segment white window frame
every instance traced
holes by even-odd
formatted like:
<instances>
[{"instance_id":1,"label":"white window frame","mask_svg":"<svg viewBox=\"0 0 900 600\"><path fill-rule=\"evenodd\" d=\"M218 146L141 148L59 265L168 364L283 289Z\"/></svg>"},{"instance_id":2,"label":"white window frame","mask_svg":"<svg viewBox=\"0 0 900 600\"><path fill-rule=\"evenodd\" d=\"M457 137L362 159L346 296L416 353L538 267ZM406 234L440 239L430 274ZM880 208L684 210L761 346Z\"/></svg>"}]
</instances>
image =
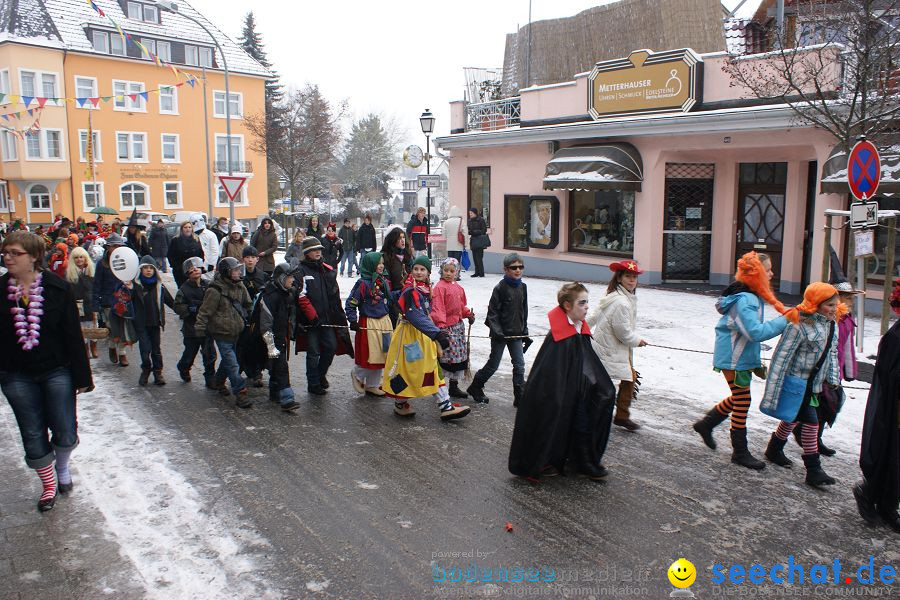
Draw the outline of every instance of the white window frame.
<instances>
[{"instance_id":1,"label":"white window frame","mask_svg":"<svg viewBox=\"0 0 900 600\"><path fill-rule=\"evenodd\" d=\"M162 60L166 62L171 62L171 42L163 40L157 40L157 49L158 51L157 56ZM166 48L165 52L164 53L163 48Z\"/></svg>"},{"instance_id":2,"label":"white window frame","mask_svg":"<svg viewBox=\"0 0 900 600\"><path fill-rule=\"evenodd\" d=\"M167 115L179 115L178 98L178 87L161 84L159 86L160 91L159 96L159 113ZM164 94L172 98L172 110L167 110L163 108L163 100Z\"/></svg>"},{"instance_id":3,"label":"white window frame","mask_svg":"<svg viewBox=\"0 0 900 600\"><path fill-rule=\"evenodd\" d=\"M212 68L214 60L214 52L211 48L204 46L200 46L198 49L198 61L201 66L208 68Z\"/></svg>"},{"instance_id":4,"label":"white window frame","mask_svg":"<svg viewBox=\"0 0 900 600\"><path fill-rule=\"evenodd\" d=\"M19 79L18 77L19 93L20 96L36 96L35 92L39 79L40 72L32 69L27 69L19 68L18 71ZM23 78L26 73L32 75L32 88L31 93L26 93Z\"/></svg>"},{"instance_id":5,"label":"white window frame","mask_svg":"<svg viewBox=\"0 0 900 600\"><path fill-rule=\"evenodd\" d=\"M214 153L214 167L218 162L225 163L226 167L223 171L227 172L227 153L220 158L218 152L218 143L219 139L227 142L229 136L226 134L215 134L213 153ZM236 157L232 155L232 161L240 163L245 161L245 151L244 138L243 134L233 134L230 136L232 140L239 140L239 156ZM236 171L240 173L244 171Z\"/></svg>"},{"instance_id":6,"label":"white window frame","mask_svg":"<svg viewBox=\"0 0 900 600\"><path fill-rule=\"evenodd\" d=\"M11 212L9 196L7 182L3 180L0 184L0 210L4 211Z\"/></svg>"},{"instance_id":7,"label":"white window frame","mask_svg":"<svg viewBox=\"0 0 900 600\"><path fill-rule=\"evenodd\" d=\"M19 82L19 96L43 97L54 98L60 97L59 88L60 77L58 72L25 68L18 68ZM43 91L43 76L50 75L54 77L54 86L53 95L44 96ZM33 75L33 88L32 93L28 94L24 93L23 76L26 72Z\"/></svg>"},{"instance_id":8,"label":"white window frame","mask_svg":"<svg viewBox=\"0 0 900 600\"><path fill-rule=\"evenodd\" d=\"M2 160L6 162L18 161L18 149L17 145L18 139L10 131L4 130L0 134L0 146L2 146Z\"/></svg>"},{"instance_id":9,"label":"white window frame","mask_svg":"<svg viewBox=\"0 0 900 600\"><path fill-rule=\"evenodd\" d=\"M27 200L27 208L28 212L44 212L48 213L52 212L53 193L49 189L48 185L41 183L34 183L27 188L26 196ZM32 203L33 187L41 186L48 190L46 195L48 200L46 208L41 207L35 208Z\"/></svg>"},{"instance_id":10,"label":"white window frame","mask_svg":"<svg viewBox=\"0 0 900 600\"><path fill-rule=\"evenodd\" d=\"M136 208L148 210L151 208L150 197L150 185L140 181L125 181L119 187L119 197L120 211L131 211L136 207L133 205L126 205L123 201L123 193L126 186L136 185L143 186L145 193L145 204Z\"/></svg>"},{"instance_id":11,"label":"white window frame","mask_svg":"<svg viewBox=\"0 0 900 600\"><path fill-rule=\"evenodd\" d=\"M104 31L93 30L91 37L91 44L94 51L106 54L111 54L111 45L109 33ZM103 47L98 49L97 39L103 39Z\"/></svg>"},{"instance_id":12,"label":"white window frame","mask_svg":"<svg viewBox=\"0 0 900 600\"><path fill-rule=\"evenodd\" d=\"M225 207L229 206L228 198L223 187L217 178L215 185L214 204L215 207ZM250 181L249 178L243 185L239 193L239 199L234 202L234 206L249 206L249 202L248 189ZM223 203L220 198L225 198Z\"/></svg>"},{"instance_id":13,"label":"white window frame","mask_svg":"<svg viewBox=\"0 0 900 600\"><path fill-rule=\"evenodd\" d=\"M177 163L181 163L180 156L180 134L168 133L163 133L160 135L161 147L160 151L161 163L173 164ZM165 153L166 139L168 137L174 137L175 147L175 158L166 158L164 154Z\"/></svg>"},{"instance_id":14,"label":"white window frame","mask_svg":"<svg viewBox=\"0 0 900 600\"><path fill-rule=\"evenodd\" d=\"M52 98L56 98L60 96L59 91L59 75L54 72L42 71L40 74L40 88L41 94L37 95L41 97ZM44 79L48 76L53 76L53 88L51 94L47 94L45 90L45 83Z\"/></svg>"},{"instance_id":15,"label":"white window frame","mask_svg":"<svg viewBox=\"0 0 900 600\"><path fill-rule=\"evenodd\" d=\"M159 23L159 17L158 9L155 5L145 4L142 7L142 20L147 23ZM148 19L148 11L152 12L152 18Z\"/></svg>"},{"instance_id":16,"label":"white window frame","mask_svg":"<svg viewBox=\"0 0 900 600\"><path fill-rule=\"evenodd\" d=\"M78 137L80 162L87 163L86 154L87 129L78 129ZM103 162L102 157L101 139L100 130L94 129L92 131L95 139L94 148L94 162L97 163Z\"/></svg>"},{"instance_id":17,"label":"white window frame","mask_svg":"<svg viewBox=\"0 0 900 600\"><path fill-rule=\"evenodd\" d=\"M198 46L190 44L185 44L184 48L185 62L184 64L191 66L199 66L199 50ZM189 49L194 52L194 56L193 61L189 60Z\"/></svg>"},{"instance_id":18,"label":"white window frame","mask_svg":"<svg viewBox=\"0 0 900 600\"><path fill-rule=\"evenodd\" d=\"M226 118L224 101L225 99L225 90L213 90L214 118ZM232 112L231 118L243 119L243 94L240 92L235 92L233 91L229 93L231 97L236 97L237 101L237 113ZM222 102L221 112L219 113L218 102Z\"/></svg>"},{"instance_id":19,"label":"white window frame","mask_svg":"<svg viewBox=\"0 0 900 600\"><path fill-rule=\"evenodd\" d=\"M41 160L43 155L40 130L36 132L32 131L24 134L23 139L23 143L25 150L24 154L25 160ZM33 155L32 151L32 147L29 142L32 140L37 140L37 156Z\"/></svg>"},{"instance_id":20,"label":"white window frame","mask_svg":"<svg viewBox=\"0 0 900 600\"><path fill-rule=\"evenodd\" d=\"M109 33L109 54L115 56L127 56L127 42L117 33Z\"/></svg>"},{"instance_id":21,"label":"white window frame","mask_svg":"<svg viewBox=\"0 0 900 600\"><path fill-rule=\"evenodd\" d=\"M53 129L44 128L41 130L43 141L45 160L64 160L64 137L61 129ZM50 156L50 145L49 141L51 132L58 134L57 141L58 156Z\"/></svg>"},{"instance_id":22,"label":"white window frame","mask_svg":"<svg viewBox=\"0 0 900 600\"><path fill-rule=\"evenodd\" d=\"M93 97L99 97L97 77L75 75L73 79L74 82L75 98L84 97L88 98ZM86 96L79 95L79 80L86 81L91 81L91 93ZM98 110L101 107L99 101L95 107L92 102L85 102L84 106L80 106L77 102L73 105L78 109Z\"/></svg>"},{"instance_id":23,"label":"white window frame","mask_svg":"<svg viewBox=\"0 0 900 600\"><path fill-rule=\"evenodd\" d=\"M113 91L113 107L114 111L125 112L147 112L147 102L139 94L146 91L146 86L144 82L112 79ZM116 84L122 84L125 88L125 93L121 94L123 98L121 101L117 99L120 94L116 91ZM136 102L130 98L130 94L138 94Z\"/></svg>"},{"instance_id":24,"label":"white window frame","mask_svg":"<svg viewBox=\"0 0 900 600\"><path fill-rule=\"evenodd\" d=\"M163 182L163 206L162 210L165 211L169 209L183 209L182 181L176 181L168 180ZM177 197L177 204L168 204L168 195L171 186L174 186Z\"/></svg>"},{"instance_id":25,"label":"white window frame","mask_svg":"<svg viewBox=\"0 0 900 600\"><path fill-rule=\"evenodd\" d=\"M116 147L116 159L118 163L149 163L149 146L147 132L121 131L116 131L115 143ZM136 135L143 135L143 158L139 159L134 159L134 144ZM121 135L126 135L126 140L128 157L124 159L119 156L119 139Z\"/></svg>"},{"instance_id":26,"label":"white window frame","mask_svg":"<svg viewBox=\"0 0 900 600\"><path fill-rule=\"evenodd\" d=\"M157 44L155 39L141 38L141 43L148 51L154 55L158 54L157 53ZM142 51L142 58L149 60L153 60L148 53Z\"/></svg>"},{"instance_id":27,"label":"white window frame","mask_svg":"<svg viewBox=\"0 0 900 600\"><path fill-rule=\"evenodd\" d=\"M0 93L7 94L11 94L10 80L9 75L9 68L5 68L0 70Z\"/></svg>"},{"instance_id":28,"label":"white window frame","mask_svg":"<svg viewBox=\"0 0 900 600\"><path fill-rule=\"evenodd\" d=\"M65 149L65 137L62 129L54 128L43 128L36 133L38 141L39 156L33 156L29 154L29 148L26 138L25 145L25 159L28 161L42 161L57 162L66 160ZM49 150L48 133L59 133L59 157L49 157Z\"/></svg>"},{"instance_id":29,"label":"white window frame","mask_svg":"<svg viewBox=\"0 0 900 600\"><path fill-rule=\"evenodd\" d=\"M83 208L86 213L96 206L90 206L87 201L87 193L86 186L96 186L96 192L92 192L97 196L97 203L96 207L105 206L105 187L102 181L95 182L91 181L84 181L82 184L82 196Z\"/></svg>"},{"instance_id":30,"label":"white window frame","mask_svg":"<svg viewBox=\"0 0 900 600\"><path fill-rule=\"evenodd\" d=\"M143 21L143 6L140 2L128 1L126 4L126 15L128 19L134 20ZM132 9L136 10L137 14L136 16L132 14Z\"/></svg>"}]
</instances>

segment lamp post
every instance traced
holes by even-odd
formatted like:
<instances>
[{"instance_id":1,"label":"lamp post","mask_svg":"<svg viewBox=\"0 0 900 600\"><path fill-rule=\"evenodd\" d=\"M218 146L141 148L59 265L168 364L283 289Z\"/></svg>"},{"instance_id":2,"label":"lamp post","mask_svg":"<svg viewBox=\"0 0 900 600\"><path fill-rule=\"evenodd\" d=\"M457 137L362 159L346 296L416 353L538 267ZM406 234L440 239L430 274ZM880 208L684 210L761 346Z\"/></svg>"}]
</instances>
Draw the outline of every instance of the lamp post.
<instances>
[{"instance_id":1,"label":"lamp post","mask_svg":"<svg viewBox=\"0 0 900 600\"><path fill-rule=\"evenodd\" d=\"M430 136L434 129L435 118L427 107L425 111L421 114L420 119L421 128L426 137L426 150L424 158L426 163L426 174L430 175ZM431 201L430 187L426 186L427 199L426 203L427 219L427 231L430 231ZM432 257L432 249L426 232L426 246L429 259Z\"/></svg>"},{"instance_id":2,"label":"lamp post","mask_svg":"<svg viewBox=\"0 0 900 600\"><path fill-rule=\"evenodd\" d=\"M231 122L230 99L229 70L226 56L217 39L201 21L185 13L179 12L179 5L175 2L171 0L157 0L157 6L163 11L178 14L194 23L204 30L214 43L222 58L224 68L225 90L226 141L226 157L228 174L230 177L233 173L231 139ZM234 201L229 199L229 222L233 224L235 222L234 213ZM205 74L205 65L201 65L204 69ZM205 87L205 77L204 79L204 89ZM204 103L206 101L204 93ZM213 218L210 213L209 218ZM207 167L209 170L209 163Z\"/></svg>"}]
</instances>

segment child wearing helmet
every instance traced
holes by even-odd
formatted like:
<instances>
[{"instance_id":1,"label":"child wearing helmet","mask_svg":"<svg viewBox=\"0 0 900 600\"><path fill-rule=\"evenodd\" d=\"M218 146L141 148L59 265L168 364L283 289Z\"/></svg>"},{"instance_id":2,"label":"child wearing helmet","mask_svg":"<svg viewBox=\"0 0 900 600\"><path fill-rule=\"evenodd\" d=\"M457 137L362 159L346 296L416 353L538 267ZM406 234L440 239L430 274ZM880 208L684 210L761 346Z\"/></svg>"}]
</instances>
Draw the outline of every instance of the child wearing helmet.
<instances>
[{"instance_id":1,"label":"child wearing helmet","mask_svg":"<svg viewBox=\"0 0 900 600\"><path fill-rule=\"evenodd\" d=\"M292 412L299 408L299 403L295 399L291 386L288 362L289 356L289 343L293 336L293 324L295 317L296 295L294 286L295 268L287 263L280 263L276 267L269 282L264 289L254 311L254 319L265 345L265 354L268 358L269 382L269 396L271 401L278 403L283 411Z\"/></svg>"},{"instance_id":2,"label":"child wearing helmet","mask_svg":"<svg viewBox=\"0 0 900 600\"><path fill-rule=\"evenodd\" d=\"M207 336L197 336L195 329L196 319L209 283L203 277L204 260L196 256L185 260L180 267L183 274L187 278L176 293L174 310L182 320L182 330L184 350L180 359L177 364L177 368L182 381L191 382L190 371L199 350L204 368L204 377L207 389L215 389L215 370L216 352L213 340Z\"/></svg>"}]
</instances>

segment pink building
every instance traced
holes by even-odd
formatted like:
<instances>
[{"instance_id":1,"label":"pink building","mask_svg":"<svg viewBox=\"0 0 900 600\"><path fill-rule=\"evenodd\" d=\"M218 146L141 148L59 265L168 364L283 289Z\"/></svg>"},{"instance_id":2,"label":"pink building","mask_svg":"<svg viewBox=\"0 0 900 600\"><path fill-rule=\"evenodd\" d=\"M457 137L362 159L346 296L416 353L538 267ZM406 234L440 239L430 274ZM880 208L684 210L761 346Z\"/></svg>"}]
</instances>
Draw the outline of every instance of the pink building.
<instances>
[{"instance_id":1,"label":"pink building","mask_svg":"<svg viewBox=\"0 0 900 600\"><path fill-rule=\"evenodd\" d=\"M847 209L848 193L825 193L821 184L823 169L837 142L827 133L802 124L788 105L765 103L735 84L725 69L726 53L699 55L688 49L655 53L641 50L621 59L600 63L589 73L575 74L572 81L523 89L518 97L469 106L465 101L451 102L451 134L435 141L450 157L450 204L480 209L488 222L492 245L484 254L488 271L499 272L502 256L509 251L524 253L529 274L598 281L609 278L608 264L626 257L635 258L648 273L642 279L648 283L691 281L726 284L732 279L737 256L754 249L772 255L780 291L796 294L821 275L825 208ZM847 239L846 231L835 230L831 242L843 257ZM881 207L894 208L890 200Z\"/></svg>"}]
</instances>

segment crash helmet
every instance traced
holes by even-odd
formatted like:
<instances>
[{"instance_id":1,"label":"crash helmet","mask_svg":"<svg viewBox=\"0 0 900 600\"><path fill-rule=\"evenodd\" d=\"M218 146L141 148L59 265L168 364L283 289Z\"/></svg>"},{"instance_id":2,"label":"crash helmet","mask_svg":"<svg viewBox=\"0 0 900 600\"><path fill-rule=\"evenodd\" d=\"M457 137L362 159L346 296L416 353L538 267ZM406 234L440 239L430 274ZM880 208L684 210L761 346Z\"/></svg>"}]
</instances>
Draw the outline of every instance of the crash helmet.
<instances>
[{"instance_id":1,"label":"crash helmet","mask_svg":"<svg viewBox=\"0 0 900 600\"><path fill-rule=\"evenodd\" d=\"M230 276L234 270L240 270L240 277L243 277L244 273L244 264L234 257L227 257L221 260L220 260L217 266L217 270L221 277L228 279L234 279Z\"/></svg>"},{"instance_id":2,"label":"crash helmet","mask_svg":"<svg viewBox=\"0 0 900 600\"><path fill-rule=\"evenodd\" d=\"M284 290L288 289L285 284L286 278L296 273L297 267L286 262L282 262L277 265L274 270L272 275L272 279L277 286L281 289Z\"/></svg>"},{"instance_id":3,"label":"crash helmet","mask_svg":"<svg viewBox=\"0 0 900 600\"><path fill-rule=\"evenodd\" d=\"M202 271L204 267L204 262L202 258L196 257L192 257L187 259L183 262L182 267L183 274L188 275L191 270L195 267L200 269Z\"/></svg>"}]
</instances>

